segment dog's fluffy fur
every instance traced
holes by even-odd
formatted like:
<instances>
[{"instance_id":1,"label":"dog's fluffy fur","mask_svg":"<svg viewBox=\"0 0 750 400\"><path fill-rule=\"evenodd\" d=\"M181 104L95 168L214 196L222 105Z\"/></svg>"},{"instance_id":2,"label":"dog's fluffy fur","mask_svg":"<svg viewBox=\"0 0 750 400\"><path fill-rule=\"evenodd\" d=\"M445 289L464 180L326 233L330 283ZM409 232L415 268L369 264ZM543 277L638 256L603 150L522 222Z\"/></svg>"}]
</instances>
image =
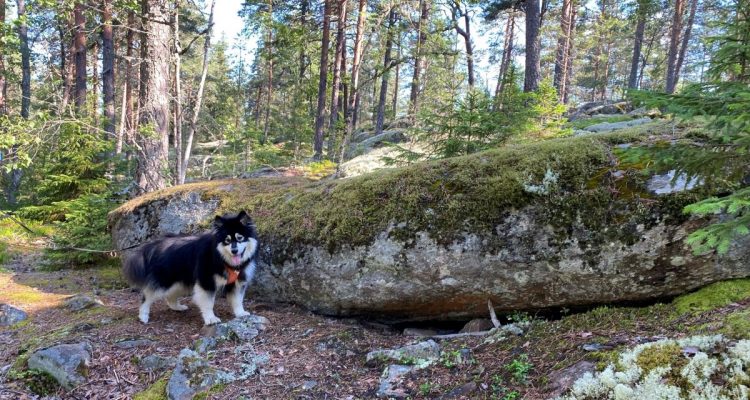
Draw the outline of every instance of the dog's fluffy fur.
<instances>
[{"instance_id":1,"label":"dog's fluffy fur","mask_svg":"<svg viewBox=\"0 0 750 400\"><path fill-rule=\"evenodd\" d=\"M183 311L189 308L178 301L180 297L192 292L192 300L198 306L205 324L209 325L221 322L214 312L214 302L217 293L223 288L235 316L239 317L249 315L243 308L244 294L255 273L258 248L258 239L252 220L245 212L241 212L235 215L216 216L213 230L198 236L175 236L162 238L145 244L136 249L124 262L124 272L131 284L142 291L143 301L139 310L139 319L144 323L148 323L150 307L155 301L164 298L172 310ZM230 275L239 273L235 283L229 283Z\"/></svg>"}]
</instances>

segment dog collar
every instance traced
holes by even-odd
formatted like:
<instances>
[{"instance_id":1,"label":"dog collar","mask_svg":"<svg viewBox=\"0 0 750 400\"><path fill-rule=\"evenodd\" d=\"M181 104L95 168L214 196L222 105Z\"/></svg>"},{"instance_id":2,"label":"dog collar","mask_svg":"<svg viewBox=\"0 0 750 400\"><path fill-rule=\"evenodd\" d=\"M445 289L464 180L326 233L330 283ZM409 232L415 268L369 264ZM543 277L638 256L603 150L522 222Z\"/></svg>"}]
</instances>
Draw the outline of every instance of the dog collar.
<instances>
[{"instance_id":1,"label":"dog collar","mask_svg":"<svg viewBox=\"0 0 750 400\"><path fill-rule=\"evenodd\" d=\"M230 267L229 265L225 265L225 270L227 277L227 284L231 284L235 283L238 279L239 273L240 271Z\"/></svg>"}]
</instances>

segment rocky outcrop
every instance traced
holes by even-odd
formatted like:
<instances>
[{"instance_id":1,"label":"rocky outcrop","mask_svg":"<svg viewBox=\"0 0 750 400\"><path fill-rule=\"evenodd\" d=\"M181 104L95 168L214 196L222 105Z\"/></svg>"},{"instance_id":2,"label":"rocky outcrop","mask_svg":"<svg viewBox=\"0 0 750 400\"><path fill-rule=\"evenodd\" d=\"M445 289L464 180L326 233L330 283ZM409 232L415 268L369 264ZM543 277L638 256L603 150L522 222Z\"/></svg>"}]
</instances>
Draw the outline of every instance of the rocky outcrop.
<instances>
[{"instance_id":1,"label":"rocky outcrop","mask_svg":"<svg viewBox=\"0 0 750 400\"><path fill-rule=\"evenodd\" d=\"M110 215L114 243L121 248L140 243L165 233L190 232L206 228L215 213L245 209L254 217L261 238L260 262L252 296L269 301L293 302L320 313L335 315L365 315L400 320L486 316L488 298L500 311L584 306L617 302L650 300L681 294L715 281L750 275L750 238L734 244L726 255L694 255L683 239L705 221L689 220L682 212L683 206L698 199L688 191L657 196L649 191L640 173L623 173L612 161L612 143L622 143L622 137L604 134L513 147L374 173L344 180L309 183L279 178L210 182L174 188L125 204Z\"/></svg>"},{"instance_id":2,"label":"rocky outcrop","mask_svg":"<svg viewBox=\"0 0 750 400\"><path fill-rule=\"evenodd\" d=\"M650 118L639 118L630 120L617 122L605 122L592 125L585 128L584 127L584 131L593 132L595 133L610 132L636 126L643 125L654 121Z\"/></svg>"},{"instance_id":3,"label":"rocky outcrop","mask_svg":"<svg viewBox=\"0 0 750 400\"><path fill-rule=\"evenodd\" d=\"M37 351L30 356L28 360L28 368L38 370L49 373L61 386L69 390L85 382L86 378L87 369L91 361L92 346L87 343L78 343L76 344L62 344Z\"/></svg>"}]
</instances>

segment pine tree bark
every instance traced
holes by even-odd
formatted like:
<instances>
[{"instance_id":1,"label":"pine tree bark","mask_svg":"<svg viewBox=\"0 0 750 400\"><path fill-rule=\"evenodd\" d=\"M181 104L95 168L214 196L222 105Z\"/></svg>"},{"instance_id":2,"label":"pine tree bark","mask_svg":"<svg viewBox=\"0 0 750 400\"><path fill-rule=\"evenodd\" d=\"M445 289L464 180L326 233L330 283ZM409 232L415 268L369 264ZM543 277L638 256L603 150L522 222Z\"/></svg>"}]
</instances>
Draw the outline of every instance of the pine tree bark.
<instances>
[{"instance_id":1,"label":"pine tree bark","mask_svg":"<svg viewBox=\"0 0 750 400\"><path fill-rule=\"evenodd\" d=\"M175 183L180 184L181 177L185 175L182 168L183 152L182 123L183 125L182 98L181 71L181 56L182 50L179 31L179 18L180 0L175 0L173 11L172 27L174 48L174 86L175 90L174 97L175 98L174 105L173 127L175 156L175 171L176 175Z\"/></svg>"},{"instance_id":2,"label":"pine tree bark","mask_svg":"<svg viewBox=\"0 0 750 400\"><path fill-rule=\"evenodd\" d=\"M329 124L328 147L328 157L333 160L335 157L334 153L336 138L336 127L339 117L339 95L340 91L342 70L344 69L343 61L345 60L346 42L346 25L348 0L338 0L337 30L335 54L332 74L333 78L332 85L331 108Z\"/></svg>"},{"instance_id":3,"label":"pine tree bark","mask_svg":"<svg viewBox=\"0 0 750 400\"><path fill-rule=\"evenodd\" d=\"M540 82L540 53L541 47L539 35L541 20L540 0L525 0L524 4L526 16L525 72L523 92L531 92L537 90Z\"/></svg>"},{"instance_id":4,"label":"pine tree bark","mask_svg":"<svg viewBox=\"0 0 750 400\"><path fill-rule=\"evenodd\" d=\"M111 0L103 0L102 19L102 77L103 101L105 124L104 128L108 136L108 140L112 140L121 141L116 138L115 94L115 51L113 37L112 12L113 5Z\"/></svg>"},{"instance_id":5,"label":"pine tree bark","mask_svg":"<svg viewBox=\"0 0 750 400\"><path fill-rule=\"evenodd\" d=\"M565 78L563 91L563 96L562 100L564 104L568 104L571 85L570 84L571 78L573 74L574 46L574 40L576 33L576 26L577 8L574 3L571 12L569 42L567 46L567 53L565 57L566 63L564 79Z\"/></svg>"},{"instance_id":6,"label":"pine tree bark","mask_svg":"<svg viewBox=\"0 0 750 400\"><path fill-rule=\"evenodd\" d=\"M17 27L17 31L19 38L21 51L22 71L21 90L22 94L21 109L21 115L23 119L28 119L30 115L31 95L31 80L30 53L28 35L28 26L25 21L26 11L26 5L25 0L16 0L17 6L17 11L20 22Z\"/></svg>"},{"instance_id":7,"label":"pine tree bark","mask_svg":"<svg viewBox=\"0 0 750 400\"><path fill-rule=\"evenodd\" d=\"M267 75L266 90L267 92L264 119L264 126L263 130L262 143L266 143L268 137L270 126L270 115L271 105L273 98L274 67L273 50L273 26L268 26L265 41L266 50L267 68ZM270 20L272 20L273 12L273 1L269 0L268 3Z\"/></svg>"},{"instance_id":8,"label":"pine tree bark","mask_svg":"<svg viewBox=\"0 0 750 400\"><path fill-rule=\"evenodd\" d=\"M301 0L300 16L300 24L303 30L307 31L308 27L307 24L308 24L309 0ZM305 78L307 59L305 51L305 46L300 48L299 57L299 78L301 79Z\"/></svg>"},{"instance_id":9,"label":"pine tree bark","mask_svg":"<svg viewBox=\"0 0 750 400\"><path fill-rule=\"evenodd\" d=\"M83 112L86 103L87 89L87 84L86 80L87 76L87 43L85 31L85 17L82 3L78 0L74 5L74 25L75 23L74 38L75 70L75 91L74 98L77 112Z\"/></svg>"},{"instance_id":10,"label":"pine tree bark","mask_svg":"<svg viewBox=\"0 0 750 400\"><path fill-rule=\"evenodd\" d=\"M6 81L5 73L6 75L4 52L0 50L0 118L7 115L7 111L6 98L7 94ZM5 22L6 14L6 7L5 0L0 0L0 26L4 26Z\"/></svg>"},{"instance_id":11,"label":"pine tree bark","mask_svg":"<svg viewBox=\"0 0 750 400\"><path fill-rule=\"evenodd\" d=\"M674 93L676 85L676 76L677 60L682 30L682 18L684 13L685 3L686 0L675 0L675 5L671 30L669 47L667 61L667 70L666 77L665 92L669 94Z\"/></svg>"},{"instance_id":12,"label":"pine tree bark","mask_svg":"<svg viewBox=\"0 0 750 400\"><path fill-rule=\"evenodd\" d=\"M393 36L393 26L396 18L395 7L390 8L388 20L388 28L385 45L385 51L383 65L383 71L381 79L381 85L379 95L375 128L375 135L378 135L382 133L384 124L385 110L390 71L392 61L391 59Z\"/></svg>"},{"instance_id":13,"label":"pine tree bark","mask_svg":"<svg viewBox=\"0 0 750 400\"><path fill-rule=\"evenodd\" d=\"M504 38L504 46L495 94L495 104L498 109L502 108L503 94L504 92L508 69L512 59L514 38L515 18L515 12L510 11L506 23Z\"/></svg>"},{"instance_id":14,"label":"pine tree bark","mask_svg":"<svg viewBox=\"0 0 750 400\"><path fill-rule=\"evenodd\" d=\"M135 107L133 93L136 85L133 72L134 65L133 61L134 51L134 38L135 40L134 28L136 23L134 11L129 11L127 15L125 70L123 93L123 98L122 113L119 140L116 146L116 154L122 153L123 143L129 145L133 145L133 133L135 117L134 114Z\"/></svg>"},{"instance_id":15,"label":"pine tree bark","mask_svg":"<svg viewBox=\"0 0 750 400\"><path fill-rule=\"evenodd\" d=\"M328 67L328 57L330 37L330 25L331 3L334 0L324 0L322 41L321 45L320 68L317 105L315 124L314 149L314 159L318 161L322 159L325 115Z\"/></svg>"},{"instance_id":16,"label":"pine tree bark","mask_svg":"<svg viewBox=\"0 0 750 400\"><path fill-rule=\"evenodd\" d=\"M215 0L211 0L210 11L208 21L208 28L205 34L202 70L200 81L192 112L192 117L188 129L182 162L181 171L178 182L180 184L184 183L191 153L193 140L197 129L198 118L201 110L206 79L207 77L210 46L210 41L213 24Z\"/></svg>"},{"instance_id":17,"label":"pine tree bark","mask_svg":"<svg viewBox=\"0 0 750 400\"><path fill-rule=\"evenodd\" d=\"M468 85L470 90L474 88L475 82L473 48L471 40L470 21L468 10L463 9L460 2L456 0L451 1L451 12L454 29L463 39L464 41L466 52L467 73ZM459 16L464 18L465 30L460 27L458 21Z\"/></svg>"},{"instance_id":18,"label":"pine tree bark","mask_svg":"<svg viewBox=\"0 0 750 400\"><path fill-rule=\"evenodd\" d=\"M646 21L646 13L644 9L643 1L638 1L637 18L637 23L635 33L633 51L631 62L631 67L628 82L628 89L638 89L638 74L641 56L642 46L644 37Z\"/></svg>"},{"instance_id":19,"label":"pine tree bark","mask_svg":"<svg viewBox=\"0 0 750 400\"><path fill-rule=\"evenodd\" d=\"M367 0L359 0L357 21L352 60L351 79L351 90L347 99L348 104L346 109L345 118L346 131L344 137L340 146L337 158L337 175L340 171L339 168L342 162L347 147L356 125L356 118L359 104L360 88L359 80L361 64L363 43L362 42L365 28Z\"/></svg>"},{"instance_id":20,"label":"pine tree bark","mask_svg":"<svg viewBox=\"0 0 750 400\"><path fill-rule=\"evenodd\" d=\"M66 30L67 19L64 13L62 15L58 15L56 26L58 33L58 37L60 45L60 74L62 82L62 95L58 112L58 114L63 114L67 108L70 100L71 90L71 86L68 63L67 63L69 55L66 46L67 39Z\"/></svg>"},{"instance_id":21,"label":"pine tree bark","mask_svg":"<svg viewBox=\"0 0 750 400\"><path fill-rule=\"evenodd\" d=\"M136 174L136 181L141 191L149 192L167 187L167 175L166 177L168 155L169 97L164 95L169 93L170 55L169 0L142 0L143 15L145 28L141 44L143 57L142 62L139 119L140 130L137 143L139 150Z\"/></svg>"},{"instance_id":22,"label":"pine tree bark","mask_svg":"<svg viewBox=\"0 0 750 400\"><path fill-rule=\"evenodd\" d=\"M695 17L698 6L698 0L692 0L691 2L690 11L687 22L685 27L685 31L683 34L678 57L676 61L675 71L673 80L674 80L673 84L676 88L680 76L681 70L685 57L690 38Z\"/></svg>"},{"instance_id":23,"label":"pine tree bark","mask_svg":"<svg viewBox=\"0 0 750 400\"><path fill-rule=\"evenodd\" d=\"M431 9L431 0L420 0L420 17L418 25L418 37L415 50L415 56L412 80L411 85L409 107L409 114L411 118L415 117L418 111L418 99L421 88L421 75L425 68L426 63L425 50L424 48L427 41L429 17Z\"/></svg>"},{"instance_id":24,"label":"pine tree bark","mask_svg":"<svg viewBox=\"0 0 750 400\"><path fill-rule=\"evenodd\" d=\"M563 101L564 97L568 62L567 57L569 53L568 48L572 42L571 31L573 11L574 3L570 0L563 0L560 21L560 31L557 44L553 83L557 91L559 100Z\"/></svg>"}]
</instances>

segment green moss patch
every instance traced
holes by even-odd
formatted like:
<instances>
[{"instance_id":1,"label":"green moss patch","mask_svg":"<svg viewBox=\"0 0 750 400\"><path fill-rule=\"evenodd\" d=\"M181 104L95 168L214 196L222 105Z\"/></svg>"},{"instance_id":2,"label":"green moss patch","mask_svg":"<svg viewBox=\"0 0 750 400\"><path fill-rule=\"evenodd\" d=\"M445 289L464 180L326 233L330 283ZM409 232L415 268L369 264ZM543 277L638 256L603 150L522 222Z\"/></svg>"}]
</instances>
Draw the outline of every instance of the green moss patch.
<instances>
[{"instance_id":1,"label":"green moss patch","mask_svg":"<svg viewBox=\"0 0 750 400\"><path fill-rule=\"evenodd\" d=\"M603 123L610 123L626 121L631 120L637 118L637 117L630 115L622 114L624 115L610 115L602 116L596 115L589 118L584 118L569 122L565 124L565 128L566 127L577 129L583 129L596 124Z\"/></svg>"},{"instance_id":2,"label":"green moss patch","mask_svg":"<svg viewBox=\"0 0 750 400\"><path fill-rule=\"evenodd\" d=\"M750 278L738 279L719 282L709 285L697 291L676 298L672 303L680 314L701 312L708 311L739 301L750 298Z\"/></svg>"},{"instance_id":3,"label":"green moss patch","mask_svg":"<svg viewBox=\"0 0 750 400\"><path fill-rule=\"evenodd\" d=\"M168 378L165 376L155 382L145 390L141 392L134 395L132 400L167 400L167 394L166 390L168 382Z\"/></svg>"}]
</instances>

